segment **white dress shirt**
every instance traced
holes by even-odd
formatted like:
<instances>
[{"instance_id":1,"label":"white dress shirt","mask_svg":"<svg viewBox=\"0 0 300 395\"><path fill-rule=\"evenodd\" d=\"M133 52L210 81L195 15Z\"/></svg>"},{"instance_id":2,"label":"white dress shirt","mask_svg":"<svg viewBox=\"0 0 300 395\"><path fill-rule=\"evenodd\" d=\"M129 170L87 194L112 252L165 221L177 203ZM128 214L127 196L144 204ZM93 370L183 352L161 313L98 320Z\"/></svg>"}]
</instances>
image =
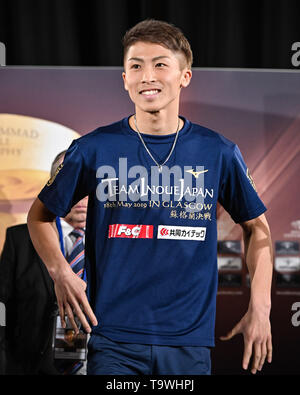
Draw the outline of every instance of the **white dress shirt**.
<instances>
[{"instance_id":1,"label":"white dress shirt","mask_svg":"<svg viewBox=\"0 0 300 395\"><path fill-rule=\"evenodd\" d=\"M65 254L66 256L69 255L72 249L75 239L76 239L75 236L71 236L70 234L74 229L74 227L73 227L62 218L60 218L61 225L63 238ZM85 242L85 235L83 239L83 245Z\"/></svg>"}]
</instances>

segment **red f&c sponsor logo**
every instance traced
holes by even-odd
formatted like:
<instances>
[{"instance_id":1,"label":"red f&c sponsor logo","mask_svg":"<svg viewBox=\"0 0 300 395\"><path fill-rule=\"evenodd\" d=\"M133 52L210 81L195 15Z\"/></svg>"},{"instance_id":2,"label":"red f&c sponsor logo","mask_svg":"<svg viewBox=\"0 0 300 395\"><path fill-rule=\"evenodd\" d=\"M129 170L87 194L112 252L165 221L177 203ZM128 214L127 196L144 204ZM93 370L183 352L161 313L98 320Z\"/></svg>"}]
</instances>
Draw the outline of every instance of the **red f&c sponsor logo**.
<instances>
[{"instance_id":1,"label":"red f&c sponsor logo","mask_svg":"<svg viewBox=\"0 0 300 395\"><path fill-rule=\"evenodd\" d=\"M108 237L111 238L153 238L153 225L142 225L120 224L112 224L114 225L109 225L109 233Z\"/></svg>"}]
</instances>

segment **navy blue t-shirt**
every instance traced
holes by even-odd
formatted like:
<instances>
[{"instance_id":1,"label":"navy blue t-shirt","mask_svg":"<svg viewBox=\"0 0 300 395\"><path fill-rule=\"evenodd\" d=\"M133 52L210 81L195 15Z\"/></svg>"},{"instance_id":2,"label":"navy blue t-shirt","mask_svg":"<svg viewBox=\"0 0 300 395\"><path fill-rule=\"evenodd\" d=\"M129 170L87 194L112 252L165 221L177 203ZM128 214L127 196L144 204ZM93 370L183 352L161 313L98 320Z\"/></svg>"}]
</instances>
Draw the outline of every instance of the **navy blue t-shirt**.
<instances>
[{"instance_id":1,"label":"navy blue t-shirt","mask_svg":"<svg viewBox=\"0 0 300 395\"><path fill-rule=\"evenodd\" d=\"M262 214L266 209L256 192L253 181L237 145L215 132L204 127L194 124L182 117L185 126L180 130L175 148L161 172L144 147L138 135L129 125L128 118L96 130L73 141L66 154L63 164L39 194L39 199L57 216L64 217L77 202L85 196L89 196L86 230L85 253L89 301L98 321L98 326L93 328L93 333L101 334L115 341L147 344L189 346L214 346L214 336L217 284L217 229L216 216L217 200L226 209L236 223L250 220ZM172 146L175 134L160 136L143 134L144 141L155 159L160 163L164 162Z\"/></svg>"}]
</instances>

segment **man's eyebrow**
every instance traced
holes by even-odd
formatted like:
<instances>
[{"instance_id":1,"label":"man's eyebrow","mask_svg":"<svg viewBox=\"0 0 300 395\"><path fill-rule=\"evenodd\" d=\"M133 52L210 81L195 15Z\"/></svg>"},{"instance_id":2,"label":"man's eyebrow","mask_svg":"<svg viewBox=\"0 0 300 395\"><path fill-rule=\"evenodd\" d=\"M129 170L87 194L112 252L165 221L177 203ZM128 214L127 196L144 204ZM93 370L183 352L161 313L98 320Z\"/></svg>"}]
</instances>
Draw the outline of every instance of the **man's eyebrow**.
<instances>
[{"instance_id":1,"label":"man's eyebrow","mask_svg":"<svg viewBox=\"0 0 300 395\"><path fill-rule=\"evenodd\" d=\"M169 59L169 56L165 55L163 56L159 56L152 59L154 61L155 61L165 58Z\"/></svg>"},{"instance_id":2,"label":"man's eyebrow","mask_svg":"<svg viewBox=\"0 0 300 395\"><path fill-rule=\"evenodd\" d=\"M128 61L134 61L143 62L145 61L141 58L135 57L131 57L133 58L129 58ZM158 56L153 58L152 61L155 61L165 58L169 59L169 57L165 55L161 55L163 56Z\"/></svg>"},{"instance_id":3,"label":"man's eyebrow","mask_svg":"<svg viewBox=\"0 0 300 395\"><path fill-rule=\"evenodd\" d=\"M136 61L143 62L143 59L135 57L131 57L133 58L129 58L128 61Z\"/></svg>"}]
</instances>

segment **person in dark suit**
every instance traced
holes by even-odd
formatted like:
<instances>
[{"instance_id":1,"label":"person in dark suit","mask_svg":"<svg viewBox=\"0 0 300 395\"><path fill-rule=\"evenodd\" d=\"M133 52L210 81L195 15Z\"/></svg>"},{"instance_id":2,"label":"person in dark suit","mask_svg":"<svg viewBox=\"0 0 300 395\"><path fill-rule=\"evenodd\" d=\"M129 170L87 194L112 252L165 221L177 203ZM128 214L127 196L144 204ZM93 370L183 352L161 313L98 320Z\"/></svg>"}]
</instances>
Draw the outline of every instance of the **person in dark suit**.
<instances>
[{"instance_id":1,"label":"person in dark suit","mask_svg":"<svg viewBox=\"0 0 300 395\"><path fill-rule=\"evenodd\" d=\"M5 349L5 367L4 374L46 374L51 375L60 374L54 366L52 350L52 337L57 307L53 281L50 276L47 269L33 247L26 223L7 228L6 237L0 260L0 302L4 303L6 308ZM65 218L60 220L64 242L66 252L72 243L68 237L68 233L75 228L80 227L85 228L87 205L87 197L76 204ZM55 158L51 170L52 177L64 158L65 150ZM55 221L52 225L57 229Z\"/></svg>"}]
</instances>

